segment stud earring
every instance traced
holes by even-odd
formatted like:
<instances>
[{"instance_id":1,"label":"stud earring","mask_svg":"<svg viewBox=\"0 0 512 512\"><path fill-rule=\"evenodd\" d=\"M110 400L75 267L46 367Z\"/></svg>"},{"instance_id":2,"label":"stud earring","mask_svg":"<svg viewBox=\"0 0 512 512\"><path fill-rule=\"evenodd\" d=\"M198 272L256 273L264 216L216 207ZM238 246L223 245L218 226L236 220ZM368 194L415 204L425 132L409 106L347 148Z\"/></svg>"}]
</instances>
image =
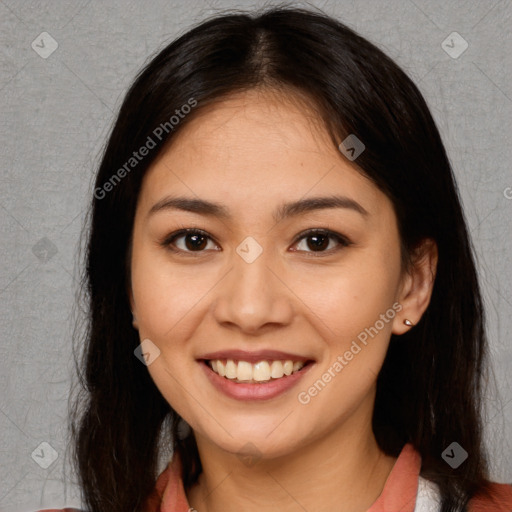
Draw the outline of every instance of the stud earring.
<instances>
[{"instance_id":1,"label":"stud earring","mask_svg":"<svg viewBox=\"0 0 512 512\"><path fill-rule=\"evenodd\" d=\"M414 325L410 320L406 319L404 320L404 324L410 327Z\"/></svg>"}]
</instances>

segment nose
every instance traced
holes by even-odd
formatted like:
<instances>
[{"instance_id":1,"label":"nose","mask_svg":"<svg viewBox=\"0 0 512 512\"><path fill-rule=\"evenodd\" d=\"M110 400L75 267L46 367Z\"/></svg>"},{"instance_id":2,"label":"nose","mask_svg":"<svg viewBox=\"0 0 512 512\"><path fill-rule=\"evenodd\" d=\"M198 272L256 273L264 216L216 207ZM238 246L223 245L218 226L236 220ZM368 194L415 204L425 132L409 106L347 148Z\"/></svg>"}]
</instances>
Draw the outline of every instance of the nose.
<instances>
[{"instance_id":1,"label":"nose","mask_svg":"<svg viewBox=\"0 0 512 512\"><path fill-rule=\"evenodd\" d=\"M233 252L231 269L217 287L217 295L214 307L214 316L217 322L225 327L236 328L248 334L256 334L269 328L273 329L291 323L294 311L293 302L293 294L278 261L272 257L271 251L264 250L255 260L245 259L238 252Z\"/></svg>"}]
</instances>

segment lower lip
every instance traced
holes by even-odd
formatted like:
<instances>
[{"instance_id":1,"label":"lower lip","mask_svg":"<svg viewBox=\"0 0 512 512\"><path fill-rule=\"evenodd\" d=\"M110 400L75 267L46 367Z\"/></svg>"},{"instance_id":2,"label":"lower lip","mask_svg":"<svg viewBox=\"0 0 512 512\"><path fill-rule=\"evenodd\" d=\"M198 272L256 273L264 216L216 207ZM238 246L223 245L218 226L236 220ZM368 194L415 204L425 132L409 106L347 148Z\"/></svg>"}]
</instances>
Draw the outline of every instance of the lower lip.
<instances>
[{"instance_id":1,"label":"lower lip","mask_svg":"<svg viewBox=\"0 0 512 512\"><path fill-rule=\"evenodd\" d=\"M288 376L261 383L237 383L219 375L211 369L205 361L199 361L200 364L213 386L229 397L239 400L267 400L279 396L296 385L299 381L309 370L313 365L312 361L300 370Z\"/></svg>"}]
</instances>

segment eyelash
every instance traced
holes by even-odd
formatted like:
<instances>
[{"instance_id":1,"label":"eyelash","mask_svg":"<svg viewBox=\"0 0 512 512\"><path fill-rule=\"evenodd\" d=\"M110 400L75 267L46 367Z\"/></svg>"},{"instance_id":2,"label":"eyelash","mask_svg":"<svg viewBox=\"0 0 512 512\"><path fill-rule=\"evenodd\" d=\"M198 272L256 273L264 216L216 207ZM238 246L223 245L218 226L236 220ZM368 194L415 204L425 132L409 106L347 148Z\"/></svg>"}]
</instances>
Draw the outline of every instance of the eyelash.
<instances>
[{"instance_id":1,"label":"eyelash","mask_svg":"<svg viewBox=\"0 0 512 512\"><path fill-rule=\"evenodd\" d=\"M321 257L324 255L330 255L334 252L337 252L343 248L352 245L352 242L346 237L336 232L329 229L317 228L313 228L299 233L293 245L295 245L303 239L315 235L324 235L335 240L340 244L337 248L324 251L295 251L298 252L305 252L310 257ZM204 250L200 251L186 251L177 248L172 245L178 237L188 234L198 234L210 239L216 243L212 237L204 230L200 228L183 228L170 234L160 243L161 246L173 252L193 256L198 256L205 252Z\"/></svg>"}]
</instances>

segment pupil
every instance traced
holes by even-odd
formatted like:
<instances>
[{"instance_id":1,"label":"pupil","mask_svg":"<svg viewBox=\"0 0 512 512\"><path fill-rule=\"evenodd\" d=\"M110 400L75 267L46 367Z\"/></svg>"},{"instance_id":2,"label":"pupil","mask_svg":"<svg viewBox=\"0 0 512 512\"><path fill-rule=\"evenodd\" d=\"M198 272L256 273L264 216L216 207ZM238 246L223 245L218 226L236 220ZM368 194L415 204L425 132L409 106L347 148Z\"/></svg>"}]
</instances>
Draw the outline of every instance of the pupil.
<instances>
[{"instance_id":1,"label":"pupil","mask_svg":"<svg viewBox=\"0 0 512 512\"><path fill-rule=\"evenodd\" d=\"M316 240L313 245L309 244L310 248L316 249L320 248L324 248L329 245L328 244L328 237L320 234L321 235L313 235L309 237L310 241L311 239ZM323 244L322 242L318 243L318 239L323 239ZM327 241L327 245L326 246L325 241Z\"/></svg>"},{"instance_id":2,"label":"pupil","mask_svg":"<svg viewBox=\"0 0 512 512\"><path fill-rule=\"evenodd\" d=\"M191 250L195 250L204 248L205 244L205 238L203 235L195 234L190 234L186 236L186 243L187 249ZM190 244L188 243L192 240L195 240ZM197 244L198 239L199 240L199 244Z\"/></svg>"}]
</instances>

